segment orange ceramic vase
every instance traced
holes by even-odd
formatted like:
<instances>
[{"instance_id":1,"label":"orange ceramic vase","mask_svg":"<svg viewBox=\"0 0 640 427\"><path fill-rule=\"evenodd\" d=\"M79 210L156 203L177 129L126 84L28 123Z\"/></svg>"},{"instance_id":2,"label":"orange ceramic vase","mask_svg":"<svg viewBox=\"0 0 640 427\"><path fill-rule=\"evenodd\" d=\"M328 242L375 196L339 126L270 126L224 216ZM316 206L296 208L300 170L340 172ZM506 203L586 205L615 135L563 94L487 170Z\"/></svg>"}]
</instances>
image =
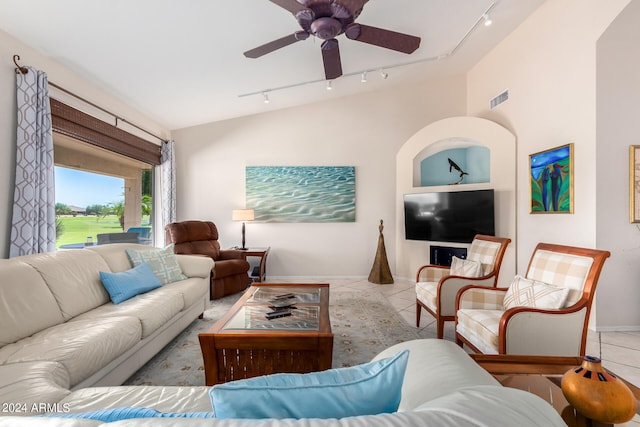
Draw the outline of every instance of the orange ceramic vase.
<instances>
[{"instance_id":1,"label":"orange ceramic vase","mask_svg":"<svg viewBox=\"0 0 640 427\"><path fill-rule=\"evenodd\" d=\"M582 365L565 373L561 382L561 388L566 399L577 411L586 417L599 422L616 424L626 422L632 419L636 411L636 399L630 389L618 378L604 370L599 358L585 355Z\"/></svg>"}]
</instances>

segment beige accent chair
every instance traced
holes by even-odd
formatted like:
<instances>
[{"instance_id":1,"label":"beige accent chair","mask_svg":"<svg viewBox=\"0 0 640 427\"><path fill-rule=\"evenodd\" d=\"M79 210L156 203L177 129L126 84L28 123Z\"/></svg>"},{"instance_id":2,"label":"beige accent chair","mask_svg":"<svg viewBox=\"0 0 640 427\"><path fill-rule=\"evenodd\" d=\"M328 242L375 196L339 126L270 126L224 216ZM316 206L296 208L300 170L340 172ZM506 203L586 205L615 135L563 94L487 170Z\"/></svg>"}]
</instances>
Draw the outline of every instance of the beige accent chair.
<instances>
[{"instance_id":1,"label":"beige accent chair","mask_svg":"<svg viewBox=\"0 0 640 427\"><path fill-rule=\"evenodd\" d=\"M589 316L599 276L604 263L611 253L606 251L543 243L539 243L532 254L525 277L516 276L510 287L489 289L472 286L465 287L458 293L456 305L456 343L461 346L465 344L475 352L489 354L508 354L554 356L585 356L585 351Z\"/></svg>"},{"instance_id":2,"label":"beige accent chair","mask_svg":"<svg viewBox=\"0 0 640 427\"><path fill-rule=\"evenodd\" d=\"M444 321L455 321L455 303L458 290L467 285L472 284L480 286L492 287L496 286L502 260L507 247L512 239L483 235L476 235L470 246L466 259L480 264L482 270L477 277L466 277L462 275L451 275L450 267L434 265L426 265L419 268L416 277L416 327L419 327L421 318L421 309L423 308L435 318L437 323L437 337L442 339L444 335Z\"/></svg>"}]
</instances>

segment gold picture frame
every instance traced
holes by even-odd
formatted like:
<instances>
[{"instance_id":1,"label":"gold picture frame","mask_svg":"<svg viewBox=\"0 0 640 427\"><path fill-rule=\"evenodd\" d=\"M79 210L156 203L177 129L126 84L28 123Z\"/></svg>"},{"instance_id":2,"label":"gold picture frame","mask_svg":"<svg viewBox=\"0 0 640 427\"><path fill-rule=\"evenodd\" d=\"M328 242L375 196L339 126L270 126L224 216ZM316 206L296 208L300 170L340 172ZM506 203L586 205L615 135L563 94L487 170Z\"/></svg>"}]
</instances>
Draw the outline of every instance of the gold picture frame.
<instances>
[{"instance_id":1,"label":"gold picture frame","mask_svg":"<svg viewBox=\"0 0 640 427\"><path fill-rule=\"evenodd\" d=\"M574 214L574 144L570 143L532 154L529 157L530 195L530 214L556 214L560 213Z\"/></svg>"},{"instance_id":2,"label":"gold picture frame","mask_svg":"<svg viewBox=\"0 0 640 427\"><path fill-rule=\"evenodd\" d=\"M630 179L629 183L630 201L630 223L640 223L640 145L630 145Z\"/></svg>"}]
</instances>

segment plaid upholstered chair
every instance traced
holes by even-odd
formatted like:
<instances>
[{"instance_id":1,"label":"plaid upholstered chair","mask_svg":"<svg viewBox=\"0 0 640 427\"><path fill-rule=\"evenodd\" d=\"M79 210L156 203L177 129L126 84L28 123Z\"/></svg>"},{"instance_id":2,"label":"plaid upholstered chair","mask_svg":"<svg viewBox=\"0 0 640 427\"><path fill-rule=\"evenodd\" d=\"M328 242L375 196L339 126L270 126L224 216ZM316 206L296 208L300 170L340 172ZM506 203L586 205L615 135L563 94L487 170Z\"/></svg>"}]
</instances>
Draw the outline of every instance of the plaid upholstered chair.
<instances>
[{"instance_id":1,"label":"plaid upholstered chair","mask_svg":"<svg viewBox=\"0 0 640 427\"><path fill-rule=\"evenodd\" d=\"M516 276L510 287L489 289L470 286L461 289L457 296L456 309L456 344L469 346L473 351L488 354L514 354L556 356L585 356L587 330L590 311L600 273L606 258L611 255L608 251L580 248L551 244L539 243L531 257L525 277Z\"/></svg>"},{"instance_id":2,"label":"plaid upholstered chair","mask_svg":"<svg viewBox=\"0 0 640 427\"><path fill-rule=\"evenodd\" d=\"M507 238L503 238L483 235L476 235L470 247L465 261L454 258L451 267L432 265L426 265L419 268L416 277L416 327L420 326L422 307L436 319L438 338L442 339L444 335L444 321L455 321L455 301L458 290L467 285L472 284L480 286L495 287L505 251L511 240Z\"/></svg>"}]
</instances>

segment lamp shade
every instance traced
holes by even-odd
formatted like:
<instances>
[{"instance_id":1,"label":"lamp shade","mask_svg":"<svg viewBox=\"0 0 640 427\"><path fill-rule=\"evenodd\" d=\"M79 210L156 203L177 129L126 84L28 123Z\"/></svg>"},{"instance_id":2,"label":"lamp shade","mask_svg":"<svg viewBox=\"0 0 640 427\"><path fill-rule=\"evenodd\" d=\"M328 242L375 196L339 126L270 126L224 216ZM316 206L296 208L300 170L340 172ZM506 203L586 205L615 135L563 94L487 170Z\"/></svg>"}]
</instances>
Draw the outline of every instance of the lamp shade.
<instances>
[{"instance_id":1,"label":"lamp shade","mask_svg":"<svg viewBox=\"0 0 640 427\"><path fill-rule=\"evenodd\" d=\"M252 209L234 209L232 212L232 220L235 221L250 221L254 220L254 210Z\"/></svg>"}]
</instances>

